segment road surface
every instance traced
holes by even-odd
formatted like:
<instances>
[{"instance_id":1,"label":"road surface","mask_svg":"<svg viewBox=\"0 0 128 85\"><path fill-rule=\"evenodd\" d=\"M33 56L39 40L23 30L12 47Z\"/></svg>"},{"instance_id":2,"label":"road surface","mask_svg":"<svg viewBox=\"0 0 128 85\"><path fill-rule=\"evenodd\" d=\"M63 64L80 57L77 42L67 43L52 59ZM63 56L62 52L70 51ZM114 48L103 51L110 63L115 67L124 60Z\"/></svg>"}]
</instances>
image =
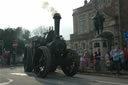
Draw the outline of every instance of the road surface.
<instances>
[{"instance_id":1,"label":"road surface","mask_svg":"<svg viewBox=\"0 0 128 85\"><path fill-rule=\"evenodd\" d=\"M42 78L37 77L34 73L25 73L23 69L23 66L17 66L13 67L5 67L7 68L0 67L0 85L128 85L128 77L119 77L115 76L109 77L100 76L88 75L78 74L73 77L69 77L65 76L63 72L60 70L58 70L54 73L49 73L49 75L45 78L44 79Z\"/></svg>"}]
</instances>

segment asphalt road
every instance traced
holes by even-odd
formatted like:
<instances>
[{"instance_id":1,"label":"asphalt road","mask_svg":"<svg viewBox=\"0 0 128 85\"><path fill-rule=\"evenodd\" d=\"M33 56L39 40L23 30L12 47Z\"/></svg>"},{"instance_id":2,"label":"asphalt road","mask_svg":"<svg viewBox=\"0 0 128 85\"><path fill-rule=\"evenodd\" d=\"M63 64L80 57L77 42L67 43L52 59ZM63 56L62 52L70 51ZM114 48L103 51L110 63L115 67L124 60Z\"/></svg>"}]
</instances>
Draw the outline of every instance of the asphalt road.
<instances>
[{"instance_id":1,"label":"asphalt road","mask_svg":"<svg viewBox=\"0 0 128 85\"><path fill-rule=\"evenodd\" d=\"M73 77L69 77L65 76L63 72L59 70L58 70L54 73L49 73L49 74L46 78L42 79L43 78L39 78L33 73L25 73L23 69L23 66L18 66L14 67L10 67L2 68L0 66L0 85L128 85L128 77L124 78L115 76L109 77L100 76L88 75L78 74Z\"/></svg>"}]
</instances>

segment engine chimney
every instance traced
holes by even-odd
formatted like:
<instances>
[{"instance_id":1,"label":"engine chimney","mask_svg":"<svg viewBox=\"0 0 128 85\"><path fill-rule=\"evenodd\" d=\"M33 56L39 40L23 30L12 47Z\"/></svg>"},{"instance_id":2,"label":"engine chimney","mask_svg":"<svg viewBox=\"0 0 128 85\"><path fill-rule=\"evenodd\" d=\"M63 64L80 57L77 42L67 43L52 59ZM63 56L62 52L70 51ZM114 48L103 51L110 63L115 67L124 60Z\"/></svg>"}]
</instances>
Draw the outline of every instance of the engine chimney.
<instances>
[{"instance_id":1,"label":"engine chimney","mask_svg":"<svg viewBox=\"0 0 128 85\"><path fill-rule=\"evenodd\" d=\"M57 36L59 36L59 31L60 27L59 29L60 21L61 17L59 13L55 13L53 17L54 21L55 34Z\"/></svg>"}]
</instances>

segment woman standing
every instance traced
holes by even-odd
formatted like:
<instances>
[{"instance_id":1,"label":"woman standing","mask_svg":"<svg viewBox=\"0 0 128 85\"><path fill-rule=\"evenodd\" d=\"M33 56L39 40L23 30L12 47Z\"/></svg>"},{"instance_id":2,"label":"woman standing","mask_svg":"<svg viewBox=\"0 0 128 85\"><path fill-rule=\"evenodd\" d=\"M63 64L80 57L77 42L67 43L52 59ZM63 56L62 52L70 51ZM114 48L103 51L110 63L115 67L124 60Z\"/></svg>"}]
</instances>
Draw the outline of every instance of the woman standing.
<instances>
[{"instance_id":1,"label":"woman standing","mask_svg":"<svg viewBox=\"0 0 128 85\"><path fill-rule=\"evenodd\" d=\"M107 52L105 56L105 63L108 71L109 69L110 71L110 59L109 52Z\"/></svg>"}]
</instances>

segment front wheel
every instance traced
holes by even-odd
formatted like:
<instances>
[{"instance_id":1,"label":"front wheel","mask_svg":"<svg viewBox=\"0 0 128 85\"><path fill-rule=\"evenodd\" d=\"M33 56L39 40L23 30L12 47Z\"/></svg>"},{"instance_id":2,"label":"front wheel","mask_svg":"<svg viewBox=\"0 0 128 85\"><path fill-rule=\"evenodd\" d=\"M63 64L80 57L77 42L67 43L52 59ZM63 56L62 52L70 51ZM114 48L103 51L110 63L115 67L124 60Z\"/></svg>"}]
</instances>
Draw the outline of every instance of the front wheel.
<instances>
[{"instance_id":1,"label":"front wheel","mask_svg":"<svg viewBox=\"0 0 128 85\"><path fill-rule=\"evenodd\" d=\"M80 61L80 57L79 56L74 50L68 49L67 56L67 57L71 57L72 59L71 60L71 64L67 65L65 65L61 66L62 69L65 74L65 75L69 76L73 76L78 72Z\"/></svg>"},{"instance_id":2,"label":"front wheel","mask_svg":"<svg viewBox=\"0 0 128 85\"><path fill-rule=\"evenodd\" d=\"M38 60L39 63L38 66L35 66L37 67L33 70L38 71L38 76L42 77L42 78L46 77L49 71L50 71L51 61L51 55L49 49L45 46L41 46L38 51L39 62Z\"/></svg>"}]
</instances>

